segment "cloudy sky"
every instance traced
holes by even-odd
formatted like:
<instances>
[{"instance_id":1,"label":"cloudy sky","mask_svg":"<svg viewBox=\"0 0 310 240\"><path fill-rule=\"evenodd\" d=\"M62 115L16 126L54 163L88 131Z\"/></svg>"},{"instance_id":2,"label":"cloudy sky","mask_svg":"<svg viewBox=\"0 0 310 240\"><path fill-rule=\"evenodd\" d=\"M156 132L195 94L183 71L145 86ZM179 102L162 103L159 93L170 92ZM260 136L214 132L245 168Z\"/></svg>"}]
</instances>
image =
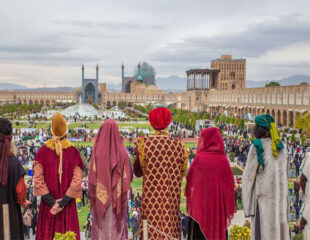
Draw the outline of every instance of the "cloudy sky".
<instances>
[{"instance_id":1,"label":"cloudy sky","mask_svg":"<svg viewBox=\"0 0 310 240\"><path fill-rule=\"evenodd\" d=\"M8 82L37 87L42 86L78 86L82 83L80 67L83 62L86 68L86 77L95 77L95 64L100 66L100 82L117 83L121 81L121 64L125 63L125 74L129 76L133 74L134 68L139 61L148 61L155 69L159 77L174 75L185 76L185 71L190 68L209 67L210 60L217 58L222 54L232 54L235 58L247 58L247 80L275 80L297 74L310 75L310 0L261 0L257 1L245 0L106 0L62 0L26 0L0 0L0 82Z\"/></svg>"}]
</instances>

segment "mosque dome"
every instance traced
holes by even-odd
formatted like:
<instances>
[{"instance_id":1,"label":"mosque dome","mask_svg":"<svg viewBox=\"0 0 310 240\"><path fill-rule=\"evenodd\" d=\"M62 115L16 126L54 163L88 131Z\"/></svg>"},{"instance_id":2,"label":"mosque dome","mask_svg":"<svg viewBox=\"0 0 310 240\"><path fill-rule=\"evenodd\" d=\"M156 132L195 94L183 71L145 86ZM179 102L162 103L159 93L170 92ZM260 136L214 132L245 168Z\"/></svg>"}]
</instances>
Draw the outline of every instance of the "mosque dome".
<instances>
[{"instance_id":1,"label":"mosque dome","mask_svg":"<svg viewBox=\"0 0 310 240\"><path fill-rule=\"evenodd\" d=\"M143 82L147 85L155 85L155 71L153 67L149 64L147 62L143 62L140 66L140 72L139 69L139 65L135 70L135 76L137 80L138 76L141 81L141 78Z\"/></svg>"}]
</instances>

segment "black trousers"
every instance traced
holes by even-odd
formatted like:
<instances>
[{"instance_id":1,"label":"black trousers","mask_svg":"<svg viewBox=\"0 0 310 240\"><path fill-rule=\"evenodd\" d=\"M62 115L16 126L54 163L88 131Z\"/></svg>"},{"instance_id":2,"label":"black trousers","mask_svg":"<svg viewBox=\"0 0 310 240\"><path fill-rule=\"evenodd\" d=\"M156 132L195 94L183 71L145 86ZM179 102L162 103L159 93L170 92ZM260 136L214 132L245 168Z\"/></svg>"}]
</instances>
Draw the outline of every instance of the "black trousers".
<instances>
[{"instance_id":1,"label":"black trousers","mask_svg":"<svg viewBox=\"0 0 310 240\"><path fill-rule=\"evenodd\" d=\"M191 218L190 217L189 225L188 240L207 240L202 233L199 225L196 221ZM226 229L226 240L228 240L228 232Z\"/></svg>"}]
</instances>

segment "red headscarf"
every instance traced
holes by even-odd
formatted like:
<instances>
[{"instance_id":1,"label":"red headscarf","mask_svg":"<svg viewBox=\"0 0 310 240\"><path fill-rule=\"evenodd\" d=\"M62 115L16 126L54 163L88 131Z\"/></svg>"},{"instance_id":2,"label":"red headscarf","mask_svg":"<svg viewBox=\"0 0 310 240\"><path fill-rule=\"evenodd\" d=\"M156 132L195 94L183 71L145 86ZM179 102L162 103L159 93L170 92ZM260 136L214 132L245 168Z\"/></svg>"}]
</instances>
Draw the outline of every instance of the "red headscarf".
<instances>
[{"instance_id":1,"label":"red headscarf","mask_svg":"<svg viewBox=\"0 0 310 240\"><path fill-rule=\"evenodd\" d=\"M156 108L150 111L149 116L149 121L152 127L157 130L162 130L168 127L171 122L171 115L170 111L166 108L162 107L163 108Z\"/></svg>"},{"instance_id":2,"label":"red headscarf","mask_svg":"<svg viewBox=\"0 0 310 240\"><path fill-rule=\"evenodd\" d=\"M5 135L0 133L0 158L1 156L0 165L0 182L1 186L7 186L8 174L8 168L9 156L10 142L12 139L12 135Z\"/></svg>"},{"instance_id":3,"label":"red headscarf","mask_svg":"<svg viewBox=\"0 0 310 240\"><path fill-rule=\"evenodd\" d=\"M130 188L130 183L132 178L130 162L130 158L124 145L117 125L115 121L111 119L107 119L101 126L96 138L91 161L89 179L89 191L93 213L97 219L101 219L105 214L107 208L112 202L112 207L118 223L118 227L121 227L120 223L124 213L125 209L123 210L124 202L127 202L127 192ZM97 188L101 186L101 190Z\"/></svg>"},{"instance_id":4,"label":"red headscarf","mask_svg":"<svg viewBox=\"0 0 310 240\"><path fill-rule=\"evenodd\" d=\"M200 226L200 228L206 239L211 240L217 240L226 239L226 230L233 216L236 211L234 195L234 180L230 165L226 156L224 153L224 147L222 137L219 130L216 128L209 128L202 131L199 140L197 150L197 154L190 168L187 178L187 183L185 191L185 195L187 199L187 212Z\"/></svg>"}]
</instances>

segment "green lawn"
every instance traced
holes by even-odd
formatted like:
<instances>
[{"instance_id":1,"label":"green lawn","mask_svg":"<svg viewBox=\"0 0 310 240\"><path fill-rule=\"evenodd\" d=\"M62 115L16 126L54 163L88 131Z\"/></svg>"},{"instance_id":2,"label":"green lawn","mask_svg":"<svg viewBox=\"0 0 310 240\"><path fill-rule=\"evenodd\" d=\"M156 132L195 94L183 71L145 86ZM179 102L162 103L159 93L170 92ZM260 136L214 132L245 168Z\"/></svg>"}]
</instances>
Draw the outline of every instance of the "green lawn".
<instances>
[{"instance_id":1,"label":"green lawn","mask_svg":"<svg viewBox=\"0 0 310 240\"><path fill-rule=\"evenodd\" d=\"M86 222L89 211L89 205L85 205L87 206L82 207L80 211L78 211L78 215L79 221L80 231L83 232L84 232L83 226L85 223Z\"/></svg>"}]
</instances>

